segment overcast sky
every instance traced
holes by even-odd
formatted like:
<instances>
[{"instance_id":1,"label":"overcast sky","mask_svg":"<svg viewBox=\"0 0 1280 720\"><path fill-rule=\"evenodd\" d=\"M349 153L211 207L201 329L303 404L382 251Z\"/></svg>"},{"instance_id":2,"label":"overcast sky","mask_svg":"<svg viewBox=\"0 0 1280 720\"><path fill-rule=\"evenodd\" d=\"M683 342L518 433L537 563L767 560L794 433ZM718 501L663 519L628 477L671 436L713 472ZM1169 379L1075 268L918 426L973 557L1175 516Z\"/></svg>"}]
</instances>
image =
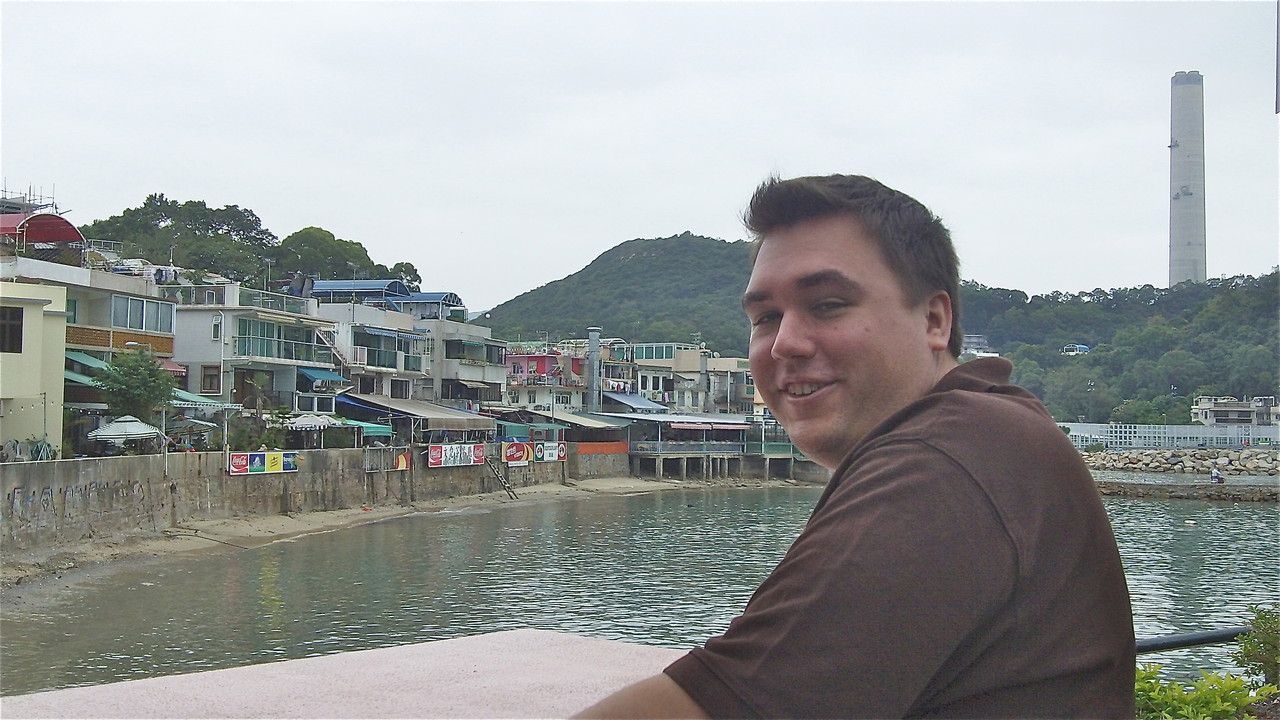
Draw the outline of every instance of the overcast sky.
<instances>
[{"instance_id":1,"label":"overcast sky","mask_svg":"<svg viewBox=\"0 0 1280 720\"><path fill-rule=\"evenodd\" d=\"M252 209L279 239L310 225L363 244L376 263L413 262L425 289L458 292L472 310L484 310L578 270L621 241L691 233L728 240L745 238L739 217L752 190L766 175L867 174L922 200L950 225L967 280L1036 293L1167 284L1170 77L1182 69L1204 75L1209 275L1266 274L1278 263L1276 60L1276 2L820 2L599 3L579 2L5 2L0 6L3 182L9 194L30 189L50 194L77 226L139 206L150 193Z\"/></svg>"}]
</instances>

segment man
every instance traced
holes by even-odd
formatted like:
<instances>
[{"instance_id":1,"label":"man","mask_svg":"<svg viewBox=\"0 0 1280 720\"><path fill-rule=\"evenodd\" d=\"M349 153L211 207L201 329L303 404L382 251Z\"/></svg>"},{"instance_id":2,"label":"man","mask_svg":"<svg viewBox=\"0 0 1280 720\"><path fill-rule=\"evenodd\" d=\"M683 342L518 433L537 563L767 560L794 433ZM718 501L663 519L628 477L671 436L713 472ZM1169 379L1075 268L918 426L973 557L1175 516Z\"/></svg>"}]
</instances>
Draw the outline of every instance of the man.
<instances>
[{"instance_id":1,"label":"man","mask_svg":"<svg viewBox=\"0 0 1280 720\"><path fill-rule=\"evenodd\" d=\"M833 176L766 181L755 193L745 219L757 242L752 275L742 303L752 326L749 357L756 386L797 447L833 475L804 531L726 631L656 675L620 691L582 712L594 717L1133 717L1134 641L1128 593L1112 531L1089 472L1067 438L1033 395L1007 382L1012 365L998 357L957 364L962 334L957 317L958 265L947 229L919 202L866 177Z\"/></svg>"}]
</instances>

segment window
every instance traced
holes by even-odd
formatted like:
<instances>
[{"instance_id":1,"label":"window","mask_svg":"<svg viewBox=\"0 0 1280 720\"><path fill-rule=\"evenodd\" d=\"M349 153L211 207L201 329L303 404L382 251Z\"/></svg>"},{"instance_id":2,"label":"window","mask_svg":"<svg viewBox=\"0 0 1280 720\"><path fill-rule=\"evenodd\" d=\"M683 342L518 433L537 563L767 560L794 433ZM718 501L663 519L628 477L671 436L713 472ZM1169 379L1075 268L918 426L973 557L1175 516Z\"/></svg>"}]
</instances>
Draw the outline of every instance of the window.
<instances>
[{"instance_id":1,"label":"window","mask_svg":"<svg viewBox=\"0 0 1280 720\"><path fill-rule=\"evenodd\" d=\"M570 395L567 393L553 393L553 402L557 405L569 405L570 401Z\"/></svg>"},{"instance_id":2,"label":"window","mask_svg":"<svg viewBox=\"0 0 1280 720\"><path fill-rule=\"evenodd\" d=\"M74 324L78 322L78 300L69 297L66 302L66 307L67 315L66 322L70 324Z\"/></svg>"},{"instance_id":3,"label":"window","mask_svg":"<svg viewBox=\"0 0 1280 720\"><path fill-rule=\"evenodd\" d=\"M205 295L205 304L218 304L217 292L213 290L206 290Z\"/></svg>"},{"instance_id":4,"label":"window","mask_svg":"<svg viewBox=\"0 0 1280 720\"><path fill-rule=\"evenodd\" d=\"M221 394L221 369L219 365L202 365L200 373L201 382L200 391L203 394Z\"/></svg>"},{"instance_id":5,"label":"window","mask_svg":"<svg viewBox=\"0 0 1280 720\"><path fill-rule=\"evenodd\" d=\"M699 391L690 391L690 407L699 407Z\"/></svg>"},{"instance_id":6,"label":"window","mask_svg":"<svg viewBox=\"0 0 1280 720\"><path fill-rule=\"evenodd\" d=\"M527 394L529 404L537 404L537 392L534 390L530 390Z\"/></svg>"},{"instance_id":7,"label":"window","mask_svg":"<svg viewBox=\"0 0 1280 720\"><path fill-rule=\"evenodd\" d=\"M21 353L23 336L23 307L0 307L0 352L7 353Z\"/></svg>"},{"instance_id":8,"label":"window","mask_svg":"<svg viewBox=\"0 0 1280 720\"><path fill-rule=\"evenodd\" d=\"M649 376L645 375L640 375L640 390L648 390L648 384Z\"/></svg>"},{"instance_id":9,"label":"window","mask_svg":"<svg viewBox=\"0 0 1280 720\"><path fill-rule=\"evenodd\" d=\"M212 340L217 341L221 339L222 321L222 317L219 315L212 317Z\"/></svg>"},{"instance_id":10,"label":"window","mask_svg":"<svg viewBox=\"0 0 1280 720\"><path fill-rule=\"evenodd\" d=\"M411 381L407 380L391 379L391 398L409 399L411 394Z\"/></svg>"},{"instance_id":11,"label":"window","mask_svg":"<svg viewBox=\"0 0 1280 720\"><path fill-rule=\"evenodd\" d=\"M519 404L519 391L509 391L508 396L509 404L514 406Z\"/></svg>"},{"instance_id":12,"label":"window","mask_svg":"<svg viewBox=\"0 0 1280 720\"><path fill-rule=\"evenodd\" d=\"M113 327L167 333L173 333L174 303L117 295L112 297L112 306L111 321Z\"/></svg>"},{"instance_id":13,"label":"window","mask_svg":"<svg viewBox=\"0 0 1280 720\"><path fill-rule=\"evenodd\" d=\"M679 391L677 394L677 399L676 404L679 406L685 406L685 391Z\"/></svg>"}]
</instances>

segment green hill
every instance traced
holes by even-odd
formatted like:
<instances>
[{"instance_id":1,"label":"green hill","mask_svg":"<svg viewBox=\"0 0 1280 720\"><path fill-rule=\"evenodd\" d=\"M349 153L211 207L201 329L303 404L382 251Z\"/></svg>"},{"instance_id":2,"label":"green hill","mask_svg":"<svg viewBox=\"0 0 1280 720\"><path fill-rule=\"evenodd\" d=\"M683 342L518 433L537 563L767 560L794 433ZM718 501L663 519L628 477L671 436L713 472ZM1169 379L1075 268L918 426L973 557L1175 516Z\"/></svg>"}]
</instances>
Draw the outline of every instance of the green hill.
<instances>
[{"instance_id":1,"label":"green hill","mask_svg":"<svg viewBox=\"0 0 1280 720\"><path fill-rule=\"evenodd\" d=\"M578 272L525 293L490 310L483 323L493 328L495 336L508 340L540 338L545 331L551 340L586 336L586 327L600 326L605 337L620 337L632 342L692 342L695 333L701 333L701 341L722 354L745 356L749 327L740 308L740 297L750 273L749 243L724 241L686 233L663 239L633 239L608 250Z\"/></svg>"}]
</instances>

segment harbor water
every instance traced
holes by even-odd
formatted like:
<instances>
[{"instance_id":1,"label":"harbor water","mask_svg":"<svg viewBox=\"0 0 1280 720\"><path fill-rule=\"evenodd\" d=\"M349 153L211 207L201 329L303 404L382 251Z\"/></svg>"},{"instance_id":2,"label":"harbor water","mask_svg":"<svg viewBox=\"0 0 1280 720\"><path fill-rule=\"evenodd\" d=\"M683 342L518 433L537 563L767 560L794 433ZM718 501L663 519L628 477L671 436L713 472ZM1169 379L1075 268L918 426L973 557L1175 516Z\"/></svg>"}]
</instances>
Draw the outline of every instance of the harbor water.
<instances>
[{"instance_id":1,"label":"harbor water","mask_svg":"<svg viewBox=\"0 0 1280 720\"><path fill-rule=\"evenodd\" d=\"M251 550L162 559L81 580L36 603L7 602L0 624L0 693L10 695L465 636L517 628L534 628L685 649L726 628L802 527L821 491L813 486L780 488L680 490L580 499L552 499L421 514L286 541ZM1280 563L1276 563L1280 514L1277 504L1107 498L1105 502L1122 549L1139 638L1241 625L1251 604L1276 602L1280 584ZM1174 673L1190 675L1197 669L1234 671L1229 644L1143 656Z\"/></svg>"}]
</instances>

